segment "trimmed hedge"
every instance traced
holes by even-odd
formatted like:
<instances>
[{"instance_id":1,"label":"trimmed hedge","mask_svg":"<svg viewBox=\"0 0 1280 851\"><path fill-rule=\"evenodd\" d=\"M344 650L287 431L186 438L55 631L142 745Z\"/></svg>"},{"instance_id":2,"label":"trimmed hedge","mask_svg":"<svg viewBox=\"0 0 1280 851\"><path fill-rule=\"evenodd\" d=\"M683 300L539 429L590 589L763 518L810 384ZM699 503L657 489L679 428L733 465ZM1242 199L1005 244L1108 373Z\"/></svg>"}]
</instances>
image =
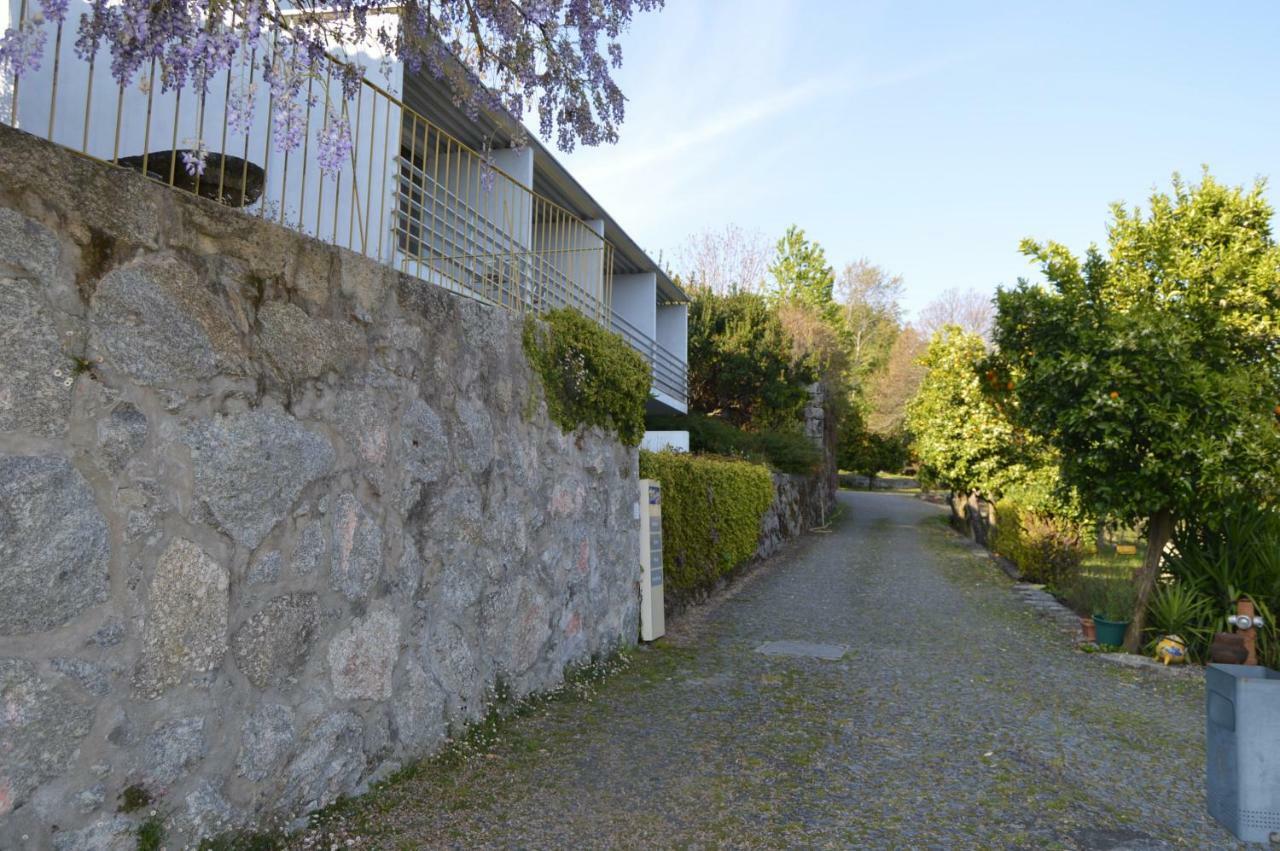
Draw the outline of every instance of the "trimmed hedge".
<instances>
[{"instance_id":1,"label":"trimmed hedge","mask_svg":"<svg viewBox=\"0 0 1280 851\"><path fill-rule=\"evenodd\" d=\"M656 415L648 417L647 424L651 430L689 431L690 437L690 448L693 452L738 457L765 463L780 472L804 475L810 475L816 472L821 461L821 452L815 443L798 430L769 429L760 431L746 432L719 418L695 413L684 415Z\"/></svg>"},{"instance_id":2,"label":"trimmed hedge","mask_svg":"<svg viewBox=\"0 0 1280 851\"><path fill-rule=\"evenodd\" d=\"M526 356L542 380L549 416L568 433L581 426L600 426L615 433L624 444L634 446L639 444L645 432L644 409L650 394L651 379L649 366L645 359L619 336L572 309L566 308L548 312L539 318L526 317L522 339Z\"/></svg>"},{"instance_id":3,"label":"trimmed hedge","mask_svg":"<svg viewBox=\"0 0 1280 851\"><path fill-rule=\"evenodd\" d=\"M718 579L745 563L754 555L758 546L762 519L773 498L772 476L764 466L745 461L672 452L653 453L641 450L639 467L640 477L660 480L663 494L662 515L665 585L676 599L713 587Z\"/></svg>"}]
</instances>

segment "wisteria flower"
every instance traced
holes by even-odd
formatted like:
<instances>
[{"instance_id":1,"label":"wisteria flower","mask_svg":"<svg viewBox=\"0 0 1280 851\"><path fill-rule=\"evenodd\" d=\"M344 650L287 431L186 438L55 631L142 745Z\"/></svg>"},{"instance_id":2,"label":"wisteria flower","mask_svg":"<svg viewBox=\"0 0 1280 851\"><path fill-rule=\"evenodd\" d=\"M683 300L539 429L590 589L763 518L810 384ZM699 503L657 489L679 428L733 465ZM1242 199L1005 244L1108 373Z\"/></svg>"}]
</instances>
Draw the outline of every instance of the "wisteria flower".
<instances>
[{"instance_id":1,"label":"wisteria flower","mask_svg":"<svg viewBox=\"0 0 1280 851\"><path fill-rule=\"evenodd\" d=\"M205 171L208 151L204 140L192 140L188 139L183 142L191 147L182 151L181 156L184 168L189 176L203 176Z\"/></svg>"},{"instance_id":2,"label":"wisteria flower","mask_svg":"<svg viewBox=\"0 0 1280 851\"><path fill-rule=\"evenodd\" d=\"M319 134L317 157L322 171L335 177L351 154L352 144L350 123L346 117L340 116L329 110L326 121Z\"/></svg>"}]
</instances>

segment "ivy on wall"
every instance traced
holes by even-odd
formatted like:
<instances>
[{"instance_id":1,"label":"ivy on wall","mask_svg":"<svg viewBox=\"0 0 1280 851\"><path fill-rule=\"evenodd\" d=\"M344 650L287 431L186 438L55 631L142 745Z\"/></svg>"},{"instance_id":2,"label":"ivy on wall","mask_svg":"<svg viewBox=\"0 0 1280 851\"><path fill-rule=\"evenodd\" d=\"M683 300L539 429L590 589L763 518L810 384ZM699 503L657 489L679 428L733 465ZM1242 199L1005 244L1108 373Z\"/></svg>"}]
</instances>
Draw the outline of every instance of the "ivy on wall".
<instances>
[{"instance_id":1,"label":"ivy on wall","mask_svg":"<svg viewBox=\"0 0 1280 851\"><path fill-rule=\"evenodd\" d=\"M524 350L531 364L542 380L549 416L566 432L582 426L599 426L616 434L625 445L634 446L639 444L645 432L644 411L651 384L650 369L645 359L621 338L573 309L565 308L549 312L538 318L527 317L523 329Z\"/></svg>"},{"instance_id":2,"label":"ivy on wall","mask_svg":"<svg viewBox=\"0 0 1280 851\"><path fill-rule=\"evenodd\" d=\"M766 466L745 461L672 452L640 452L640 477L659 480L662 485L662 523L666 590L677 597L712 587L717 580L749 560L757 551L763 515L773 500L772 476Z\"/></svg>"}]
</instances>

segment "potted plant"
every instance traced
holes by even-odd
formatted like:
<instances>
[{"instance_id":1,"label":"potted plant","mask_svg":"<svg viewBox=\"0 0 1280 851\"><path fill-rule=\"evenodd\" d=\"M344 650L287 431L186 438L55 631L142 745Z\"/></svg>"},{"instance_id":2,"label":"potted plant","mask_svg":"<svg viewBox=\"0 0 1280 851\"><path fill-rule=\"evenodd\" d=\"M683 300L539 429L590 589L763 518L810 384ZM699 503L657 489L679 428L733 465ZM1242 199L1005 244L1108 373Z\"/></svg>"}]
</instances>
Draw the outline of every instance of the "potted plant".
<instances>
[{"instance_id":1,"label":"potted plant","mask_svg":"<svg viewBox=\"0 0 1280 851\"><path fill-rule=\"evenodd\" d=\"M1136 599L1136 592L1132 582L1126 578L1115 577L1099 581L1097 591L1093 601L1093 620L1098 643L1102 645L1118 646L1123 644L1125 635L1130 624Z\"/></svg>"}]
</instances>

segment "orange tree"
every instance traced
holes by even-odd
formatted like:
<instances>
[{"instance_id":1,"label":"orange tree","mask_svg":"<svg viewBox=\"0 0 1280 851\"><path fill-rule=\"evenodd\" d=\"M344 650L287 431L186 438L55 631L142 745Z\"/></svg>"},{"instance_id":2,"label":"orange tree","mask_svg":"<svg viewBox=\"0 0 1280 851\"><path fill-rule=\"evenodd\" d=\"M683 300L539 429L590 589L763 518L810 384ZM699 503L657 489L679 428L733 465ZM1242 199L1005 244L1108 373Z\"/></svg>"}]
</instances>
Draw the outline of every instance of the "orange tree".
<instances>
[{"instance_id":1,"label":"orange tree","mask_svg":"<svg viewBox=\"0 0 1280 851\"><path fill-rule=\"evenodd\" d=\"M1062 487L1075 491L1085 512L1117 522L1145 524L1148 543L1144 564L1137 576L1137 604L1125 646L1136 650L1163 552L1177 522L1210 516L1242 501L1257 503L1270 497L1280 480L1280 255L1270 229L1272 213L1260 181L1249 190L1223 186L1206 172L1200 184L1188 185L1174 175L1172 194L1153 193L1148 212L1113 205L1106 255L1092 247L1082 262L1060 244L1024 241L1022 251L1039 263L1048 286L1020 283L998 294L995 339L998 349L985 366L994 376L989 393L1012 396L1007 409L1019 424L1046 441L1060 457Z\"/></svg>"}]
</instances>

